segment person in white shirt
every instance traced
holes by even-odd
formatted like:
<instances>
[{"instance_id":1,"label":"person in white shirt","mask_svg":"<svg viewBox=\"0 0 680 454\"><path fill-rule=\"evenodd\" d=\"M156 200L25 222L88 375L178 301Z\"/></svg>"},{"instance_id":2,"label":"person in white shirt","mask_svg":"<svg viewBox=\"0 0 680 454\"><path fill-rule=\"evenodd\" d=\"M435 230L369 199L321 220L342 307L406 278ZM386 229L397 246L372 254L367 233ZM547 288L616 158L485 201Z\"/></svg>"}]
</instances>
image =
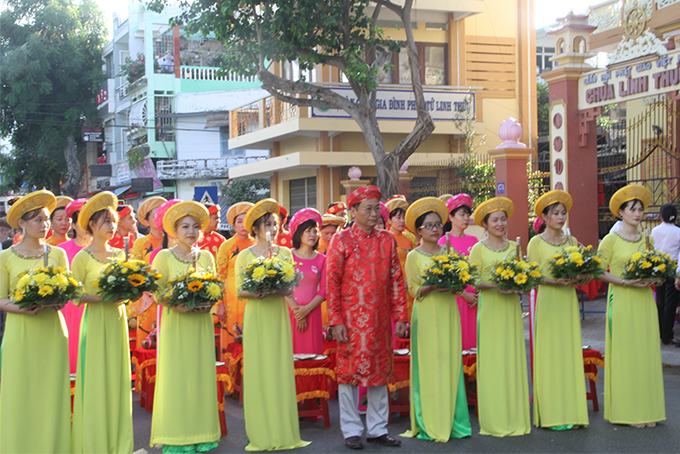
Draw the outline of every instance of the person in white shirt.
<instances>
[{"instance_id":1,"label":"person in white shirt","mask_svg":"<svg viewBox=\"0 0 680 454\"><path fill-rule=\"evenodd\" d=\"M680 347L680 339L675 339L673 330L677 306L680 299L680 292L677 279L668 279L663 285L656 288L656 299L659 317L660 336L663 344L674 344ZM678 260L680 249L680 227L674 224L677 216L677 210L675 206L671 204L661 206L660 213L663 222L652 230L651 235L654 242L654 248L660 250L669 254L672 260Z\"/></svg>"}]
</instances>

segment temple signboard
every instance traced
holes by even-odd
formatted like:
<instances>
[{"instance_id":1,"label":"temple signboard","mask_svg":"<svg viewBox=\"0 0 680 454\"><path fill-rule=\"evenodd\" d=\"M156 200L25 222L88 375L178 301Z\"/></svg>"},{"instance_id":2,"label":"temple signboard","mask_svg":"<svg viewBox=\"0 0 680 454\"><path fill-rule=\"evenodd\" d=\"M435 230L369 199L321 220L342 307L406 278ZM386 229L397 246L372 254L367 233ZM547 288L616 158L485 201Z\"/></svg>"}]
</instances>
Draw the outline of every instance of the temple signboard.
<instances>
[{"instance_id":1,"label":"temple signboard","mask_svg":"<svg viewBox=\"0 0 680 454\"><path fill-rule=\"evenodd\" d=\"M680 89L680 51L674 51L660 56L652 56L648 59L634 61L629 64L621 63L603 70L599 70L584 74L579 79L579 109L583 110L623 102L628 100L676 91Z\"/></svg>"}]
</instances>

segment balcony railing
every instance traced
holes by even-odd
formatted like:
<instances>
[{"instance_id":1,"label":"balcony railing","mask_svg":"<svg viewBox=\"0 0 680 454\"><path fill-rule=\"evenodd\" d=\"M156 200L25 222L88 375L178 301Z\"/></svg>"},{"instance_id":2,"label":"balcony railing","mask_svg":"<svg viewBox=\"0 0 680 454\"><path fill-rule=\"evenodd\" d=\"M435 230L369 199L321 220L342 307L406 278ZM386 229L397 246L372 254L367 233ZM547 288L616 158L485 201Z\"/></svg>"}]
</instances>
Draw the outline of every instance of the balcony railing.
<instances>
[{"instance_id":1,"label":"balcony railing","mask_svg":"<svg viewBox=\"0 0 680 454\"><path fill-rule=\"evenodd\" d=\"M250 104L232 110L230 120L230 137L235 138L298 118L310 118L351 119L348 113L338 110L331 110L296 106L270 96ZM428 110L435 121L450 121L456 118L462 118L470 107L474 108L476 87L466 88L444 86L429 86L423 89ZM395 120L414 121L417 117L415 102L412 98L411 86L399 85L384 85L379 88L376 101L378 107L377 120ZM331 90L351 100L354 95L348 85L327 85Z\"/></svg>"},{"instance_id":2,"label":"balcony railing","mask_svg":"<svg viewBox=\"0 0 680 454\"><path fill-rule=\"evenodd\" d=\"M656 0L657 10L667 7L680 2L680 0Z\"/></svg>"},{"instance_id":3,"label":"balcony railing","mask_svg":"<svg viewBox=\"0 0 680 454\"><path fill-rule=\"evenodd\" d=\"M592 33L596 34L622 26L625 16L626 11L633 6L638 6L644 10L648 18L652 18L653 8L653 0L609 0L590 7L590 11L588 21L588 25L593 25L599 27ZM657 6L657 10L677 2L680 0L656 0Z\"/></svg>"},{"instance_id":4,"label":"balcony railing","mask_svg":"<svg viewBox=\"0 0 680 454\"><path fill-rule=\"evenodd\" d=\"M217 178L229 178L229 168L267 159L267 156L244 156L240 157L209 159L171 160L159 160L156 164L157 172L160 179L194 179Z\"/></svg>"},{"instance_id":5,"label":"balcony railing","mask_svg":"<svg viewBox=\"0 0 680 454\"><path fill-rule=\"evenodd\" d=\"M117 101L121 101L125 99L129 94L129 89L130 85L128 82L124 82L123 84L116 89L116 97Z\"/></svg>"},{"instance_id":6,"label":"balcony railing","mask_svg":"<svg viewBox=\"0 0 680 454\"><path fill-rule=\"evenodd\" d=\"M133 92L137 91L148 85L148 81L146 76L140 78L129 84L128 92L132 93Z\"/></svg>"},{"instance_id":7,"label":"balcony railing","mask_svg":"<svg viewBox=\"0 0 680 454\"><path fill-rule=\"evenodd\" d=\"M214 67L186 66L180 66L180 78L183 79L194 80L217 81L242 82L257 82L257 78L253 76L249 77L238 75L234 73L230 73L219 75L218 74L219 69Z\"/></svg>"}]
</instances>

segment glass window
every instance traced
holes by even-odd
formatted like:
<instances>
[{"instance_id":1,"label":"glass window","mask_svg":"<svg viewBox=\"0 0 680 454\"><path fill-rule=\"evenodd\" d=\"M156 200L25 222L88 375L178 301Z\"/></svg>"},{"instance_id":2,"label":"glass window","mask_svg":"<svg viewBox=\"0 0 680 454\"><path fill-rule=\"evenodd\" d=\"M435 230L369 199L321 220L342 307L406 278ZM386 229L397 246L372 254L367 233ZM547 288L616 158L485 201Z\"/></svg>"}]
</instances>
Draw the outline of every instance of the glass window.
<instances>
[{"instance_id":1,"label":"glass window","mask_svg":"<svg viewBox=\"0 0 680 454\"><path fill-rule=\"evenodd\" d=\"M233 150L229 149L229 126L220 126L220 157L236 157L245 156L245 150Z\"/></svg>"},{"instance_id":2,"label":"glass window","mask_svg":"<svg viewBox=\"0 0 680 454\"><path fill-rule=\"evenodd\" d=\"M538 55L536 57L536 63L538 67L538 68L542 68L543 66L542 67L543 60L542 56Z\"/></svg>"},{"instance_id":3,"label":"glass window","mask_svg":"<svg viewBox=\"0 0 680 454\"><path fill-rule=\"evenodd\" d=\"M553 64L552 61L550 61L551 56L545 56L544 59L544 64L543 68L546 69L552 69Z\"/></svg>"},{"instance_id":4,"label":"glass window","mask_svg":"<svg viewBox=\"0 0 680 454\"><path fill-rule=\"evenodd\" d=\"M545 47L544 50L545 53L550 53L554 54L555 52L555 48L553 47Z\"/></svg>"},{"instance_id":5,"label":"glass window","mask_svg":"<svg viewBox=\"0 0 680 454\"><path fill-rule=\"evenodd\" d=\"M411 72L407 49L401 48L398 55L398 66L399 80L399 84L411 84L412 82Z\"/></svg>"},{"instance_id":6,"label":"glass window","mask_svg":"<svg viewBox=\"0 0 680 454\"><path fill-rule=\"evenodd\" d=\"M425 54L425 79L424 81L425 85L445 85L445 56L444 47L438 46L427 46L424 48Z\"/></svg>"},{"instance_id":7,"label":"glass window","mask_svg":"<svg viewBox=\"0 0 680 454\"><path fill-rule=\"evenodd\" d=\"M289 180L290 198L290 208L289 212L293 213L307 207L316 207L317 202L316 199L316 177L310 177L308 178Z\"/></svg>"},{"instance_id":8,"label":"glass window","mask_svg":"<svg viewBox=\"0 0 680 454\"><path fill-rule=\"evenodd\" d=\"M542 53L543 51L543 47L541 46L537 46L537 48L536 52L538 53Z\"/></svg>"}]
</instances>

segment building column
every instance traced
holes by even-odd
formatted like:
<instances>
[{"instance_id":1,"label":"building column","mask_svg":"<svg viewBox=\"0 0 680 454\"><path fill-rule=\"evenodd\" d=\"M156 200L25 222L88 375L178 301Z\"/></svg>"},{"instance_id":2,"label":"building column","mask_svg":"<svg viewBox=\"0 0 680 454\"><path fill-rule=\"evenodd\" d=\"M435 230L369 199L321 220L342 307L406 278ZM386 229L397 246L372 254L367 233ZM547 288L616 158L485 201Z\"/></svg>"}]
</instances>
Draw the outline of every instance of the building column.
<instances>
[{"instance_id":1,"label":"building column","mask_svg":"<svg viewBox=\"0 0 680 454\"><path fill-rule=\"evenodd\" d=\"M599 238L598 199L597 125L595 121L602 108L580 111L576 102L578 98L578 78L581 72L571 71L567 68L558 67L544 75L550 89L550 131L551 189L560 189L569 192L574 202L569 214L569 226L572 233L583 244L597 246Z\"/></svg>"},{"instance_id":2,"label":"building column","mask_svg":"<svg viewBox=\"0 0 680 454\"><path fill-rule=\"evenodd\" d=\"M514 240L519 236L523 251L528 243L528 218L529 208L528 203L527 164L529 157L535 150L528 148L497 148L488 151L495 161L496 195L511 199L514 204L514 212L508 221L508 239Z\"/></svg>"}]
</instances>

